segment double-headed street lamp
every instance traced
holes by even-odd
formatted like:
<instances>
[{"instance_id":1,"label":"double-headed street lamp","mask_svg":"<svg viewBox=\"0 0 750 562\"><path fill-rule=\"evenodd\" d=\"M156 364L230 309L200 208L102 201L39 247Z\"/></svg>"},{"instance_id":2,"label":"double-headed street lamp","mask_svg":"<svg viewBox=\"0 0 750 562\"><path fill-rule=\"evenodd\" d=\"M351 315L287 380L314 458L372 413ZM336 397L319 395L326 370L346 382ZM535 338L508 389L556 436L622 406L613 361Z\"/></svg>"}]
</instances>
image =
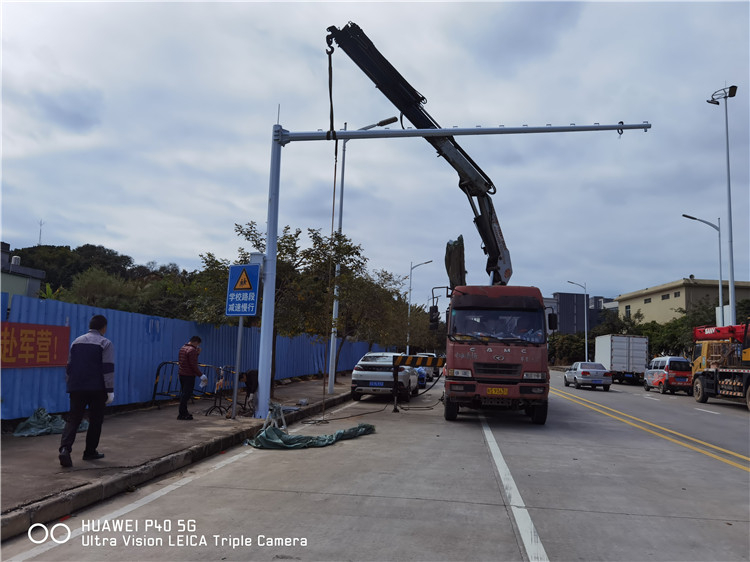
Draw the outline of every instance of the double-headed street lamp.
<instances>
[{"instance_id":1,"label":"double-headed street lamp","mask_svg":"<svg viewBox=\"0 0 750 562\"><path fill-rule=\"evenodd\" d=\"M727 321L729 325L734 325L736 321L735 291L734 278L733 253L732 214L731 188L730 171L729 139L728 130L728 98L736 96L737 86L733 85L715 91L707 102L714 105L720 105L719 99L724 99L725 103L725 126L726 148L727 188L728 224L727 222L728 240L729 266L729 317Z\"/></svg>"},{"instance_id":2,"label":"double-headed street lamp","mask_svg":"<svg viewBox=\"0 0 750 562\"><path fill-rule=\"evenodd\" d=\"M681 215L688 219L697 221L705 224L715 229L718 233L719 253L718 251L719 263L719 296L720 318L721 327L725 325L723 295L722 265L721 254L721 237L720 218L717 219L718 225L686 214Z\"/></svg>"},{"instance_id":3,"label":"double-headed street lamp","mask_svg":"<svg viewBox=\"0 0 750 562\"><path fill-rule=\"evenodd\" d=\"M410 311L411 305L412 283L412 273L414 269L420 266L427 264L432 263L432 260L431 260L414 265L412 261L410 264L409 287L408 308L407 315L407 327L406 350L406 355L409 355L410 348L409 344L410 338Z\"/></svg>"},{"instance_id":4,"label":"double-headed street lamp","mask_svg":"<svg viewBox=\"0 0 750 562\"><path fill-rule=\"evenodd\" d=\"M584 317L585 351L585 357L584 361L589 361L588 346L588 301L587 290L585 282L582 284L571 281L568 281L568 283L576 285L584 289Z\"/></svg>"},{"instance_id":5,"label":"double-headed street lamp","mask_svg":"<svg viewBox=\"0 0 750 562\"><path fill-rule=\"evenodd\" d=\"M329 359L329 376L328 393L332 395L334 391L337 339L337 329L336 325L338 317L339 300L338 299L339 292L338 279L340 272L340 265L337 260L335 268L335 279L331 337ZM345 168L346 143L351 139L343 139L340 187L339 200L338 225L337 231L340 237L342 233L343 211L344 180ZM366 126L359 129L363 131L391 124L399 120L394 116ZM346 131L346 122L344 128Z\"/></svg>"}]
</instances>

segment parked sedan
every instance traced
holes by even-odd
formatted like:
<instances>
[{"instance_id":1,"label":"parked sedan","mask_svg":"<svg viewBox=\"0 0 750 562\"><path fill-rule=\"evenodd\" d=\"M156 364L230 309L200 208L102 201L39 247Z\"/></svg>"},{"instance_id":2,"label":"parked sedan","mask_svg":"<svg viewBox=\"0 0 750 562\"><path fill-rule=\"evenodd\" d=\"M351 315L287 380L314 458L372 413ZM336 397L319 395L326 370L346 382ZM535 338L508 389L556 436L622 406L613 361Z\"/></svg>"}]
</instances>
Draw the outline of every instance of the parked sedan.
<instances>
[{"instance_id":1,"label":"parked sedan","mask_svg":"<svg viewBox=\"0 0 750 562\"><path fill-rule=\"evenodd\" d=\"M600 385L605 391L609 391L612 380L612 375L601 363L591 362L575 362L564 374L564 384L567 388L572 382L577 390L583 386L589 386L593 389Z\"/></svg>"},{"instance_id":2,"label":"parked sedan","mask_svg":"<svg viewBox=\"0 0 750 562\"><path fill-rule=\"evenodd\" d=\"M387 352L371 352L362 357L355 367L352 373L351 396L353 400L360 400L363 394L370 394L391 395L393 391L393 357L403 354ZM397 375L398 385L398 393L401 400L407 402L419 392L417 370L409 366L399 366Z\"/></svg>"}]
</instances>

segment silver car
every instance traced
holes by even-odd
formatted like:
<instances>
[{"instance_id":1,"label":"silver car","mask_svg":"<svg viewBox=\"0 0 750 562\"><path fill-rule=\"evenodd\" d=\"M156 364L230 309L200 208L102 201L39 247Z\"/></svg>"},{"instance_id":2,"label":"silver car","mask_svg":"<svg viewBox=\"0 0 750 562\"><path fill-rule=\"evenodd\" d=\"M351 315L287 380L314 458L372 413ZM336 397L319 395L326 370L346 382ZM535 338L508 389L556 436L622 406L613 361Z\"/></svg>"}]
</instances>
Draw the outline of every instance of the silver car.
<instances>
[{"instance_id":1,"label":"silver car","mask_svg":"<svg viewBox=\"0 0 750 562\"><path fill-rule=\"evenodd\" d=\"M439 367L425 367L426 373L426 380L429 382L438 377L439 375ZM419 357L430 357L435 358L437 357L435 353L417 353L416 355Z\"/></svg>"},{"instance_id":2,"label":"silver car","mask_svg":"<svg viewBox=\"0 0 750 562\"><path fill-rule=\"evenodd\" d=\"M572 382L577 390L583 386L589 386L593 389L600 385L605 391L609 391L612 383L612 375L601 363L591 362L575 362L564 374L564 384L567 388Z\"/></svg>"},{"instance_id":3,"label":"silver car","mask_svg":"<svg viewBox=\"0 0 750 562\"><path fill-rule=\"evenodd\" d=\"M353 400L360 400L363 394L391 395L393 391L393 358L403 354L388 352L371 352L362 357L355 367L352 373L351 394ZM400 399L407 402L419 392L418 383L418 374L415 368L408 366L399 366L397 375L398 385L398 394Z\"/></svg>"}]
</instances>

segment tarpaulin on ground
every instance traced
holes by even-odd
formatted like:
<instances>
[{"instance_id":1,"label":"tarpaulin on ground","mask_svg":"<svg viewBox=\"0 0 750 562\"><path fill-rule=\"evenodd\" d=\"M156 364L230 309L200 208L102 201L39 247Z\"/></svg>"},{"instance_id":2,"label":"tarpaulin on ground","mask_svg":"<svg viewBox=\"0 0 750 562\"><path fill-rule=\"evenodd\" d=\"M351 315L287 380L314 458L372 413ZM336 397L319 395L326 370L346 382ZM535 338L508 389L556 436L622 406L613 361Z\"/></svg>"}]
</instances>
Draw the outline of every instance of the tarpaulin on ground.
<instances>
[{"instance_id":1,"label":"tarpaulin on ground","mask_svg":"<svg viewBox=\"0 0 750 562\"><path fill-rule=\"evenodd\" d=\"M12 435L22 437L45 435L50 434L62 434L65 427L65 421L61 416L49 414L45 408L37 408L33 415L20 423ZM83 419L77 431L86 431L88 428L88 421Z\"/></svg>"},{"instance_id":2,"label":"tarpaulin on ground","mask_svg":"<svg viewBox=\"0 0 750 562\"><path fill-rule=\"evenodd\" d=\"M333 434L316 436L290 435L285 433L279 428L274 426L270 426L263 430L253 439L245 442L256 448L271 449L296 449L328 446L340 440L355 438L364 435L370 434L375 432L375 428L372 424L361 423L354 427L338 431Z\"/></svg>"}]
</instances>

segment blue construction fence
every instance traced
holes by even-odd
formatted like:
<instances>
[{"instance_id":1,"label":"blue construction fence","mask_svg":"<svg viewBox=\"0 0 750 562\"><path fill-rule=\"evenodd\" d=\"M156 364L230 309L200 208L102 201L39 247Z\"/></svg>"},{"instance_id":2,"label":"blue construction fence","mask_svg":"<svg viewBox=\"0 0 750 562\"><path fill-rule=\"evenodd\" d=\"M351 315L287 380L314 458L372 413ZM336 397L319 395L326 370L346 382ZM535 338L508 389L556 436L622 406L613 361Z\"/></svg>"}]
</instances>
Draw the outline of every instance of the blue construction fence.
<instances>
[{"instance_id":1,"label":"blue construction fence","mask_svg":"<svg viewBox=\"0 0 750 562\"><path fill-rule=\"evenodd\" d=\"M70 327L70 338L67 348L77 336L87 332L90 318L96 314L103 314L108 320L107 337L113 342L115 350L115 399L112 406L147 403L152 400L157 369L164 361L176 361L179 349L193 334L202 337L200 362L211 365L235 365L237 349L238 326L216 326L180 320L14 295L5 322ZM50 413L67 413L69 405L65 384L65 367L36 367L20 368L3 366L0 382L0 418L6 420L30 417L37 408L44 408ZM276 380L327 373L330 339L303 335L292 338L278 336L276 342L276 367L275 376ZM260 334L259 328L243 328L240 371L258 369ZM339 372L352 370L360 358L369 351L382 351L382 347L364 342L347 341L341 351L337 366ZM3 329L3 357L9 342ZM2 293L3 302L7 302L7 293Z\"/></svg>"}]
</instances>

